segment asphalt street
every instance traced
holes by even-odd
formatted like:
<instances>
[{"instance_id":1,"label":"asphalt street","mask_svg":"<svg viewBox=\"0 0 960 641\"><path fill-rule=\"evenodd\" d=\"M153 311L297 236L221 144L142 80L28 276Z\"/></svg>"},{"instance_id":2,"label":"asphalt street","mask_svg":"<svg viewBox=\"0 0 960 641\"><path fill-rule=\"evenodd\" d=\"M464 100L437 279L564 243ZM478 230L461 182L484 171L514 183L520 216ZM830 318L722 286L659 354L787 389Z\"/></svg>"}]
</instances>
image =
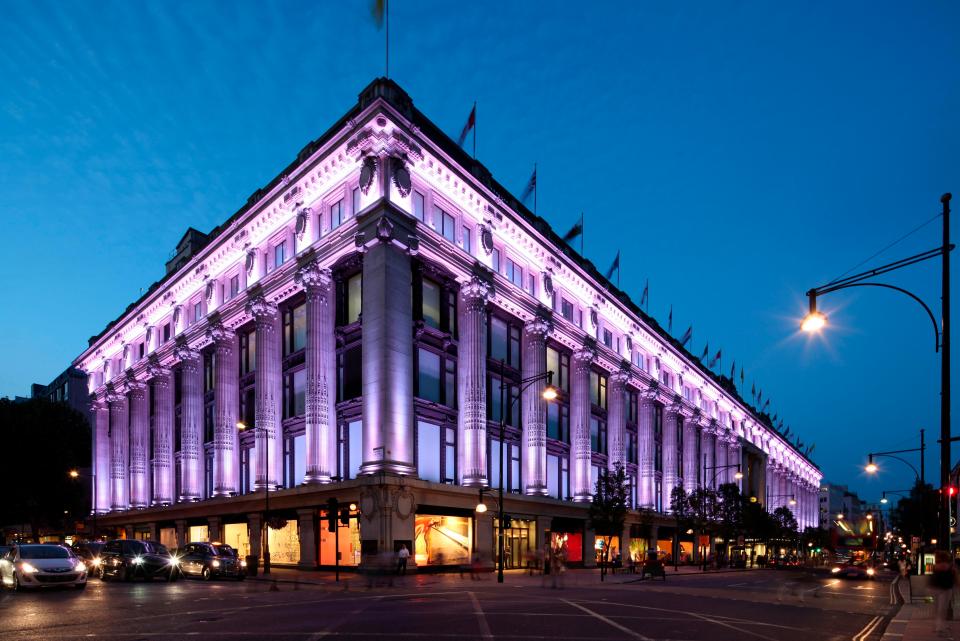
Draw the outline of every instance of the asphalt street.
<instances>
[{"instance_id":1,"label":"asphalt street","mask_svg":"<svg viewBox=\"0 0 960 641\"><path fill-rule=\"evenodd\" d=\"M434 639L481 640L574 640L739 641L753 638L768 641L878 640L890 613L888 577L874 581L844 581L825 577L800 582L796 573L785 571L752 571L706 575L668 576L667 582L633 582L633 577L616 577L601 586L597 574L569 572L564 587L554 588L540 578L509 573L505 584L499 585L489 577L476 581L454 575L419 575L368 588L365 580L353 575L347 583L315 585L278 583L276 592L265 582L103 583L94 579L85 591L54 591L39 593L3 593L0 597L0 639L7 641L30 639L56 640L101 638L122 640L187 638L296 640L333 639L420 640Z\"/></svg>"}]
</instances>

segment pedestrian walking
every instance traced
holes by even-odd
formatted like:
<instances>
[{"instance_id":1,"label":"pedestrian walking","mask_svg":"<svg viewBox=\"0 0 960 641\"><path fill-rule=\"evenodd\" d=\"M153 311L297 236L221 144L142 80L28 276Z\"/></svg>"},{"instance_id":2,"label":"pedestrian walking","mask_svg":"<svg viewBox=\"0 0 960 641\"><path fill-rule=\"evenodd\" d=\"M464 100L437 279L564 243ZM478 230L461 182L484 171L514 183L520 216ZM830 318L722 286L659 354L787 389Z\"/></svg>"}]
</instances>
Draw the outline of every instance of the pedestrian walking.
<instances>
[{"instance_id":1,"label":"pedestrian walking","mask_svg":"<svg viewBox=\"0 0 960 641\"><path fill-rule=\"evenodd\" d=\"M948 552L941 550L936 552L934 565L930 580L935 596L935 629L938 634L943 634L947 632L947 623L949 609L957 583L957 571Z\"/></svg>"},{"instance_id":2,"label":"pedestrian walking","mask_svg":"<svg viewBox=\"0 0 960 641\"><path fill-rule=\"evenodd\" d=\"M396 573L401 576L406 575L407 564L410 554L409 550L405 544L402 544L400 549L397 554L397 566Z\"/></svg>"}]
</instances>

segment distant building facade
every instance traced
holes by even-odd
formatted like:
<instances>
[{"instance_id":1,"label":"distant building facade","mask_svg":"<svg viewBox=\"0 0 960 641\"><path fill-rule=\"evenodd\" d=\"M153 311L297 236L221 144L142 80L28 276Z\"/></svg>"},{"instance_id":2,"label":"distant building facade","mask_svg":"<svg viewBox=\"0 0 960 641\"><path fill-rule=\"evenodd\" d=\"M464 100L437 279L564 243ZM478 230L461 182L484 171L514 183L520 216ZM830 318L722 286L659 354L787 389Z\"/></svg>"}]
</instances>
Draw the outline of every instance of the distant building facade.
<instances>
[{"instance_id":1,"label":"distant building facade","mask_svg":"<svg viewBox=\"0 0 960 641\"><path fill-rule=\"evenodd\" d=\"M673 522L668 515L671 489L735 482L769 508L790 504L801 526L817 524L820 470L741 399L727 379L719 379L515 199L424 116L393 81L377 80L361 93L358 104L223 225L206 235L187 232L164 278L103 331L74 362L86 374L95 414L94 457L100 525L179 546L191 540L224 540L259 557L265 536L274 562L312 566L333 564L333 536L321 525L328 498L355 504L339 549L345 564L356 564L363 554L409 546L417 566L461 562L475 552L492 558L496 509L475 513L480 488L506 487L508 566L545 544L567 547L569 561L591 564L596 543L585 518L596 478L618 464L628 471L632 512L619 549L636 549L641 507L654 513L652 541ZM541 398L542 382L523 388L524 381L551 370L559 396L552 403ZM264 511L264 493L269 489L270 513Z\"/></svg>"},{"instance_id":2,"label":"distant building facade","mask_svg":"<svg viewBox=\"0 0 960 641\"><path fill-rule=\"evenodd\" d=\"M91 398L88 388L87 374L83 371L71 366L46 385L36 383L31 386L31 398L43 398L52 402L61 402L65 403L82 414L93 424L91 406Z\"/></svg>"}]
</instances>

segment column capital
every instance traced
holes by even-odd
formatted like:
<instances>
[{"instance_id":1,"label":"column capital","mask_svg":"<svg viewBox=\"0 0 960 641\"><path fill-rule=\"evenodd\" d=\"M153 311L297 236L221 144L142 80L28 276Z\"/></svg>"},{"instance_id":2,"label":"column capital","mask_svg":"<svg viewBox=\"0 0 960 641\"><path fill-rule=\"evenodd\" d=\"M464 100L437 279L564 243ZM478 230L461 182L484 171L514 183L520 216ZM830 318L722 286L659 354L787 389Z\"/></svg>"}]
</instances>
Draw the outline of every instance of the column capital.
<instances>
[{"instance_id":1,"label":"column capital","mask_svg":"<svg viewBox=\"0 0 960 641\"><path fill-rule=\"evenodd\" d=\"M630 377L630 369L622 367L610 373L609 378L611 386L625 387L629 383Z\"/></svg>"},{"instance_id":2,"label":"column capital","mask_svg":"<svg viewBox=\"0 0 960 641\"><path fill-rule=\"evenodd\" d=\"M573 353L573 360L579 364L583 365L584 364L588 365L594 361L597 355L597 352L594 345L590 343L585 343Z\"/></svg>"},{"instance_id":3,"label":"column capital","mask_svg":"<svg viewBox=\"0 0 960 641\"><path fill-rule=\"evenodd\" d=\"M258 323L266 321L271 322L277 317L278 309L275 303L268 302L262 294L258 294L246 302L245 309L246 313L252 316Z\"/></svg>"},{"instance_id":4,"label":"column capital","mask_svg":"<svg viewBox=\"0 0 960 641\"><path fill-rule=\"evenodd\" d=\"M460 286L460 296L467 302L480 302L485 304L493 294L493 288L491 284L475 275Z\"/></svg>"},{"instance_id":5,"label":"column capital","mask_svg":"<svg viewBox=\"0 0 960 641\"><path fill-rule=\"evenodd\" d=\"M127 387L132 399L135 400L144 400L145 396L146 386L144 382L130 378L127 383Z\"/></svg>"},{"instance_id":6,"label":"column capital","mask_svg":"<svg viewBox=\"0 0 960 641\"><path fill-rule=\"evenodd\" d=\"M527 336L544 339L549 335L552 330L552 324L549 319L542 315L538 314L534 318L524 323L524 331Z\"/></svg>"},{"instance_id":7,"label":"column capital","mask_svg":"<svg viewBox=\"0 0 960 641\"><path fill-rule=\"evenodd\" d=\"M127 390L126 384L122 381L115 381L107 384L105 397L108 402L113 403L124 401L126 400L125 394Z\"/></svg>"},{"instance_id":8,"label":"column capital","mask_svg":"<svg viewBox=\"0 0 960 641\"><path fill-rule=\"evenodd\" d=\"M207 328L205 333L207 338L214 343L216 347L229 346L235 335L234 331L227 328L218 320Z\"/></svg>"},{"instance_id":9,"label":"column capital","mask_svg":"<svg viewBox=\"0 0 960 641\"><path fill-rule=\"evenodd\" d=\"M329 289L333 281L332 271L321 266L319 260L312 260L299 268L296 272L294 278L295 282L303 287L305 291L308 295L314 293L326 293Z\"/></svg>"},{"instance_id":10,"label":"column capital","mask_svg":"<svg viewBox=\"0 0 960 641\"><path fill-rule=\"evenodd\" d=\"M148 379L152 379L157 384L165 386L169 384L168 379L170 373L170 369L163 366L155 355L151 355L148 360L146 368Z\"/></svg>"},{"instance_id":11,"label":"column capital","mask_svg":"<svg viewBox=\"0 0 960 641\"><path fill-rule=\"evenodd\" d=\"M199 360L200 354L196 348L192 347L184 340L178 340L175 345L173 351L174 358L183 363L192 363Z\"/></svg>"},{"instance_id":12,"label":"column capital","mask_svg":"<svg viewBox=\"0 0 960 641\"><path fill-rule=\"evenodd\" d=\"M639 393L641 400L647 403L652 403L656 401L659 395L659 386L657 383L653 382L649 387L642 389Z\"/></svg>"}]
</instances>

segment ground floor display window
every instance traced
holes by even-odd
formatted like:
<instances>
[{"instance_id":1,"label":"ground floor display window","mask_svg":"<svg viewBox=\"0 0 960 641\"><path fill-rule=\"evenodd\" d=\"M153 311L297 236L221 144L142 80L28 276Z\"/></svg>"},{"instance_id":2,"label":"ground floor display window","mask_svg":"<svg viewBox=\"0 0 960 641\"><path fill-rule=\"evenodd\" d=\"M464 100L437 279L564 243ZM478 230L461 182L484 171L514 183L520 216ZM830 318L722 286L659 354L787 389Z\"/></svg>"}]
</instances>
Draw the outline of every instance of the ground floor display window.
<instances>
[{"instance_id":1,"label":"ground floor display window","mask_svg":"<svg viewBox=\"0 0 960 641\"><path fill-rule=\"evenodd\" d=\"M357 518L351 517L349 526L339 526L339 535L340 566L356 566L360 564L361 556L360 530ZM337 533L330 532L325 519L321 519L319 523L320 527L320 534L319 565L336 565L336 560L335 554Z\"/></svg>"},{"instance_id":2,"label":"ground floor display window","mask_svg":"<svg viewBox=\"0 0 960 641\"><path fill-rule=\"evenodd\" d=\"M554 553L560 555L565 563L582 562L583 559L582 550L583 543L582 534L578 532L551 532L551 546Z\"/></svg>"},{"instance_id":3,"label":"ground floor display window","mask_svg":"<svg viewBox=\"0 0 960 641\"><path fill-rule=\"evenodd\" d=\"M473 538L471 517L459 516L447 516L419 514L415 517L415 565L452 565L469 563Z\"/></svg>"},{"instance_id":4,"label":"ground floor display window","mask_svg":"<svg viewBox=\"0 0 960 641\"><path fill-rule=\"evenodd\" d=\"M536 521L513 518L509 527L504 529L504 565L505 569L518 568L525 568L536 564ZM494 518L493 535L493 550L496 555L498 549L497 544L499 529L499 520Z\"/></svg>"},{"instance_id":5,"label":"ground floor display window","mask_svg":"<svg viewBox=\"0 0 960 641\"><path fill-rule=\"evenodd\" d=\"M611 539L609 552L607 556L607 561L612 563L618 558L621 552L619 536L613 536ZM594 543L595 560L598 564L603 561L604 546L607 544L605 537L597 536Z\"/></svg>"},{"instance_id":6,"label":"ground floor display window","mask_svg":"<svg viewBox=\"0 0 960 641\"><path fill-rule=\"evenodd\" d=\"M644 539L631 538L629 548L629 556L637 563L642 562L645 558L648 547L648 542Z\"/></svg>"},{"instance_id":7,"label":"ground floor display window","mask_svg":"<svg viewBox=\"0 0 960 641\"><path fill-rule=\"evenodd\" d=\"M199 525L195 526L189 526L187 534L187 542L205 542L209 541L209 528L205 525Z\"/></svg>"},{"instance_id":8,"label":"ground floor display window","mask_svg":"<svg viewBox=\"0 0 960 641\"><path fill-rule=\"evenodd\" d=\"M170 549L177 548L176 529L171 527L159 529L159 537L160 543Z\"/></svg>"},{"instance_id":9,"label":"ground floor display window","mask_svg":"<svg viewBox=\"0 0 960 641\"><path fill-rule=\"evenodd\" d=\"M228 523L223 525L223 543L229 545L237 551L240 558L244 558L250 554L250 540L248 531L248 527L246 523Z\"/></svg>"},{"instance_id":10,"label":"ground floor display window","mask_svg":"<svg viewBox=\"0 0 960 641\"><path fill-rule=\"evenodd\" d=\"M678 563L684 563L692 561L693 547L693 541L681 541L679 542L680 546ZM658 549L666 551L672 562L672 554L674 542L672 539L658 540Z\"/></svg>"},{"instance_id":11,"label":"ground floor display window","mask_svg":"<svg viewBox=\"0 0 960 641\"><path fill-rule=\"evenodd\" d=\"M271 563L282 564L295 564L299 562L300 556L299 534L296 520L286 520L284 526L278 529L268 526L268 536L270 557ZM272 525L278 525L278 522L273 522Z\"/></svg>"}]
</instances>

